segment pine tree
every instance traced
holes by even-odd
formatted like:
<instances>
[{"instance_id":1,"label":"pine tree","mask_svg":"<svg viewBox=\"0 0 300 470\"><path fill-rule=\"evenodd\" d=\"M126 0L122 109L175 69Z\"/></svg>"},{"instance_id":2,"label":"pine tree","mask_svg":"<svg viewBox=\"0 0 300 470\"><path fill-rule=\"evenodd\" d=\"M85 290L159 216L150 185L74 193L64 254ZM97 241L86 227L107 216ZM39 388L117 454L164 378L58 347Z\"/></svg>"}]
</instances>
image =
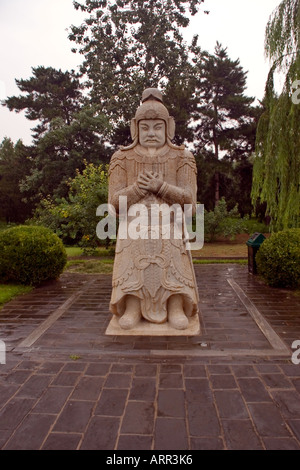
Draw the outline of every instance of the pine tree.
<instances>
[{"instance_id":1,"label":"pine tree","mask_svg":"<svg viewBox=\"0 0 300 470\"><path fill-rule=\"evenodd\" d=\"M229 158L236 159L249 154L251 150L251 132L253 138L253 126L255 115L252 105L254 99L245 95L247 73L242 68L239 60L232 61L228 56L227 49L223 48L221 44L217 43L214 54L202 54L198 63L198 95L200 104L195 111L194 118L199 123L196 127L196 135L199 149L204 148L213 155L215 162L215 203L217 204L220 198L220 172L223 166L219 159L225 155Z\"/></svg>"},{"instance_id":2,"label":"pine tree","mask_svg":"<svg viewBox=\"0 0 300 470\"><path fill-rule=\"evenodd\" d=\"M67 179L74 177L77 169L82 170L84 166L84 161L98 163L107 161L107 153L104 143L105 137L108 133L109 125L99 106L89 104L84 98L79 77L72 72L63 72L50 67L41 66L33 69L33 76L26 80L15 80L23 95L6 98L5 105L11 110L19 111L25 110L26 119L40 121L33 130L34 144L30 149L32 163L29 173L24 175L20 183L21 190L27 194L27 199L33 202L37 202L48 195L63 196L68 192Z\"/></svg>"},{"instance_id":3,"label":"pine tree","mask_svg":"<svg viewBox=\"0 0 300 470\"><path fill-rule=\"evenodd\" d=\"M23 94L19 96L13 96L6 99L4 103L10 111L14 111L19 112L26 109L25 114L26 118L32 121L38 120L39 124L33 129L36 141L49 129L52 119L57 118L61 118L65 124L70 124L72 114L79 111L82 104L82 86L77 75L72 72L63 72L50 67L39 66L32 68L32 77L28 79L16 79L16 83L18 87Z\"/></svg>"},{"instance_id":4,"label":"pine tree","mask_svg":"<svg viewBox=\"0 0 300 470\"><path fill-rule=\"evenodd\" d=\"M31 215L32 205L25 202L24 199L26 195L20 191L20 184L22 180L30 171L32 164L32 160L30 154L30 149L23 144L20 139L15 145L10 139L5 138L0 145L0 217L5 219L8 222L23 222Z\"/></svg>"}]
</instances>

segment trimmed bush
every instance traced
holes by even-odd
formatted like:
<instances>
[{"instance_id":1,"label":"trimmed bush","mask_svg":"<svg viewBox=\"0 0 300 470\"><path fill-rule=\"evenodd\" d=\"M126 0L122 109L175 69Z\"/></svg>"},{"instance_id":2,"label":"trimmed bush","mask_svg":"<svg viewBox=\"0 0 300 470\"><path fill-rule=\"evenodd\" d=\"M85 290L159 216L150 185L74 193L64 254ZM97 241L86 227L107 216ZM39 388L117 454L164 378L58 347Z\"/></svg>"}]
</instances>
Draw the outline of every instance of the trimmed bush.
<instances>
[{"instance_id":1,"label":"trimmed bush","mask_svg":"<svg viewBox=\"0 0 300 470\"><path fill-rule=\"evenodd\" d=\"M22 284L36 286L47 280L54 280L58 278L62 272L67 261L67 257L65 249L61 240L50 229L39 226L17 226L6 230L0 233L0 279L3 281L16 282Z\"/></svg>"},{"instance_id":2,"label":"trimmed bush","mask_svg":"<svg viewBox=\"0 0 300 470\"><path fill-rule=\"evenodd\" d=\"M238 204L232 209L228 212L226 200L223 196L216 206L213 211L204 211L204 233L206 242L213 242L217 236L222 236L227 237L233 240L237 234L242 233L246 231L245 221L248 221L247 217L242 219L238 211Z\"/></svg>"},{"instance_id":3,"label":"trimmed bush","mask_svg":"<svg viewBox=\"0 0 300 470\"><path fill-rule=\"evenodd\" d=\"M291 229L279 232L273 234L263 242L256 256L256 260L258 272L268 284L273 287L283 287L297 288L300 283L300 229Z\"/></svg>"}]
</instances>

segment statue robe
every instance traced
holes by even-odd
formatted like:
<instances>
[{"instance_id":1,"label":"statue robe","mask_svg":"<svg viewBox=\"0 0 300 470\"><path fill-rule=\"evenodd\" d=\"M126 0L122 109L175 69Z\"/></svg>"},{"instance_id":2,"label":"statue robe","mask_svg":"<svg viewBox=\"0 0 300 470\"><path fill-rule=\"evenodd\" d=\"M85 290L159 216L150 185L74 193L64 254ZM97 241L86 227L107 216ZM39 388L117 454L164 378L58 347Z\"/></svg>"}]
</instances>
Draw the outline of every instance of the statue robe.
<instances>
[{"instance_id":1,"label":"statue robe","mask_svg":"<svg viewBox=\"0 0 300 470\"><path fill-rule=\"evenodd\" d=\"M126 295L133 295L140 299L142 317L153 323L162 323L167 321L168 300L171 295L178 294L182 295L184 311L187 316L192 316L197 312L198 295L191 255L186 248L186 243L183 229L177 224L176 217L171 217L171 223L164 226L164 220L161 216L158 226L140 226L141 233L148 238L126 239L120 239L120 232L128 227L132 218L128 217L120 221L114 264L110 308L113 314L120 315L124 314ZM119 196L127 196L127 209L136 204L144 204L148 209L153 204L166 204L170 206L177 204L184 208L184 204L191 204L196 208L196 166L194 157L191 153L183 148L166 145L153 156L146 154L145 149L138 145L130 149L123 149L116 152L112 157L109 168L109 202L119 214ZM156 172L162 175L164 183L157 194L145 193L138 188L137 181L138 175L146 170Z\"/></svg>"}]
</instances>

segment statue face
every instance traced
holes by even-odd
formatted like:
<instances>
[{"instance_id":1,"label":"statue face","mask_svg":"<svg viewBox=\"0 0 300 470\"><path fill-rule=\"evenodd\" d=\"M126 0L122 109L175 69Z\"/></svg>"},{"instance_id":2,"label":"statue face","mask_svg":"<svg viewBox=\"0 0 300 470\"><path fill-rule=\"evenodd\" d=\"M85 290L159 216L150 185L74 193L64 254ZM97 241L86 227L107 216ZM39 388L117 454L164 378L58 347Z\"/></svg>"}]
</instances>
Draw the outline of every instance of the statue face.
<instances>
[{"instance_id":1,"label":"statue face","mask_svg":"<svg viewBox=\"0 0 300 470\"><path fill-rule=\"evenodd\" d=\"M166 127L165 122L161 119L149 119L139 121L138 127L139 131L139 142L141 146L148 148L159 148L165 145L166 139Z\"/></svg>"}]
</instances>

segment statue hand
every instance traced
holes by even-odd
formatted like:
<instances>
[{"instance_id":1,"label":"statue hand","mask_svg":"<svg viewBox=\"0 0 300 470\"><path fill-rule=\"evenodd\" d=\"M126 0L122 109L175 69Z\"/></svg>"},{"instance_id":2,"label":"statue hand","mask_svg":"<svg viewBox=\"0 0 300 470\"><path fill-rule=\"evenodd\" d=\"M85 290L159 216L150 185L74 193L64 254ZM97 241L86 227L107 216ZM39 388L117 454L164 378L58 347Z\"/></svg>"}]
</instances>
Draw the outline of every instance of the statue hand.
<instances>
[{"instance_id":1,"label":"statue hand","mask_svg":"<svg viewBox=\"0 0 300 470\"><path fill-rule=\"evenodd\" d=\"M140 189L156 194L159 190L161 187L163 183L161 176L157 173L147 171L144 173L139 175L137 182Z\"/></svg>"}]
</instances>

